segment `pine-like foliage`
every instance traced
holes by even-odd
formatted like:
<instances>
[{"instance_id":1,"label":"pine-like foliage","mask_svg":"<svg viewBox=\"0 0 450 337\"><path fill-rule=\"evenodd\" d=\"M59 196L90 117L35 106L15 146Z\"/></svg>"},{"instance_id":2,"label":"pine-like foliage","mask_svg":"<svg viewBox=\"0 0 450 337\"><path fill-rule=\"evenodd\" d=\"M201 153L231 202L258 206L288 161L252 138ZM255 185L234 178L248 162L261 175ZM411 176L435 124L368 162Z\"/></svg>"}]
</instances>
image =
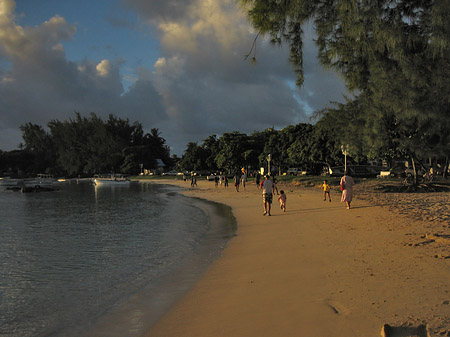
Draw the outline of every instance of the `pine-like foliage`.
<instances>
[{"instance_id":1,"label":"pine-like foliage","mask_svg":"<svg viewBox=\"0 0 450 337\"><path fill-rule=\"evenodd\" d=\"M346 118L348 124L357 123L361 142L354 139L355 133L349 133L348 141L374 156L381 153L385 156L442 157L448 156L450 117L449 105L450 97L450 8L448 0L240 0L255 28L262 34L271 35L273 42L289 44L291 51L291 60L298 75L298 86L303 84L302 26L308 22L314 23L319 51L318 57L324 67L335 69L343 76L347 86L355 95L354 100L329 111L328 115L340 113L342 118ZM355 104L360 110L355 117L354 110Z\"/></svg>"}]
</instances>

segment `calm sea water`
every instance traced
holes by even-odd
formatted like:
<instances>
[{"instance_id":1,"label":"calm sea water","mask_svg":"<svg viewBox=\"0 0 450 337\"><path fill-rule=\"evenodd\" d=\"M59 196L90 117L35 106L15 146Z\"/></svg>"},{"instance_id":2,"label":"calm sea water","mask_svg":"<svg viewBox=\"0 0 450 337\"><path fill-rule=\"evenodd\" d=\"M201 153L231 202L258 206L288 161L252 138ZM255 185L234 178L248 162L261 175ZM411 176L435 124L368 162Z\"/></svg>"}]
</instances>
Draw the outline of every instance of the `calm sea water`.
<instances>
[{"instance_id":1,"label":"calm sea water","mask_svg":"<svg viewBox=\"0 0 450 337\"><path fill-rule=\"evenodd\" d=\"M96 187L86 183L63 184L57 192L24 193L7 191L0 187L0 336L81 336L85 335L108 336L140 336L178 296L192 284L208 263L214 259L234 232L234 225L230 210L215 204L210 204L178 194L172 187L147 183L134 183L127 187Z\"/></svg>"}]
</instances>

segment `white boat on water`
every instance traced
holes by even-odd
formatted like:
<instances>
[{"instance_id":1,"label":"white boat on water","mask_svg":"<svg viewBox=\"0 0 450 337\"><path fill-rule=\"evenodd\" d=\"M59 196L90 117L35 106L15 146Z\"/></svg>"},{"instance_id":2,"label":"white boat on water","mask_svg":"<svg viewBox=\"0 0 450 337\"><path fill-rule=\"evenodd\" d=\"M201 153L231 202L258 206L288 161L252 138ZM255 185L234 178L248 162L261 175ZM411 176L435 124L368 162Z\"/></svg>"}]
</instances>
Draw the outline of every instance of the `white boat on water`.
<instances>
[{"instance_id":1,"label":"white boat on water","mask_svg":"<svg viewBox=\"0 0 450 337\"><path fill-rule=\"evenodd\" d=\"M13 179L6 179L4 178L0 180L0 186L5 186L7 190L13 191L32 192L54 191L58 190L57 185L61 182L66 180L64 179L55 179L52 175L46 174L38 174L37 178Z\"/></svg>"},{"instance_id":2,"label":"white boat on water","mask_svg":"<svg viewBox=\"0 0 450 337\"><path fill-rule=\"evenodd\" d=\"M0 186L7 188L10 187L18 186L20 179L18 179L7 177L3 177L1 178L0 179Z\"/></svg>"},{"instance_id":3,"label":"white boat on water","mask_svg":"<svg viewBox=\"0 0 450 337\"><path fill-rule=\"evenodd\" d=\"M95 186L127 186L130 184L130 180L123 176L124 175L113 174L111 175L105 176L103 175L95 177L93 181Z\"/></svg>"},{"instance_id":4,"label":"white boat on water","mask_svg":"<svg viewBox=\"0 0 450 337\"><path fill-rule=\"evenodd\" d=\"M54 175L48 174L38 174L36 178L26 179L23 180L23 184L27 187L33 187L37 186L46 187L51 187L55 185L58 181L57 179L52 176Z\"/></svg>"},{"instance_id":5,"label":"white boat on water","mask_svg":"<svg viewBox=\"0 0 450 337\"><path fill-rule=\"evenodd\" d=\"M7 177L0 178L0 186L13 187L34 187L38 186L43 187L50 187L54 185L61 180L54 179L52 175L46 174L38 174L36 178L14 179Z\"/></svg>"}]
</instances>

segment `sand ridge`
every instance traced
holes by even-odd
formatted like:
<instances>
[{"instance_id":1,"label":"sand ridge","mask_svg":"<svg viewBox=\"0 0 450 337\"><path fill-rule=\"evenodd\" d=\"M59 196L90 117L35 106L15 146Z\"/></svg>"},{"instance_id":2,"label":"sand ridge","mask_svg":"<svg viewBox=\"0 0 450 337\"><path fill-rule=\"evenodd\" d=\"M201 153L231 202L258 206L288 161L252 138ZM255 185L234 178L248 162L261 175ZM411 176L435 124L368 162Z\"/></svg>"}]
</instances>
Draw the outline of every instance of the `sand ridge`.
<instances>
[{"instance_id":1,"label":"sand ridge","mask_svg":"<svg viewBox=\"0 0 450 337\"><path fill-rule=\"evenodd\" d=\"M222 203L231 206L239 226L237 236L231 240L222 255L207 271L198 283L148 332L146 336L304 336L312 337L335 336L413 336L414 330L423 325L430 336L450 336L450 255L448 240L450 232L445 212L449 193L412 196L380 195L355 187L355 197L352 210L346 210L337 190L332 191L332 202L324 202L320 189L281 186L287 193L287 212L283 214L274 196L272 217L262 216L263 210L260 192L253 183L236 193L233 186L215 188L213 182L199 181L198 187L186 190L184 194ZM189 182L173 181L177 185L190 188ZM431 214L434 218L427 220L426 214ZM421 200L427 200L422 207Z\"/></svg>"}]
</instances>

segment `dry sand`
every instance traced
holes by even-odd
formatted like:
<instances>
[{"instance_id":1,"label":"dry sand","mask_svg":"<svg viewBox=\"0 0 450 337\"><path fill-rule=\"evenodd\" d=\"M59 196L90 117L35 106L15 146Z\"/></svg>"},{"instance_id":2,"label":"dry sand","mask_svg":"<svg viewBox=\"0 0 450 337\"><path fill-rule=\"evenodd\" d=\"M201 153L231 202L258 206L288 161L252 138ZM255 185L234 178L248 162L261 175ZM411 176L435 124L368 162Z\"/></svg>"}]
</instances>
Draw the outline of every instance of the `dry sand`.
<instances>
[{"instance_id":1,"label":"dry sand","mask_svg":"<svg viewBox=\"0 0 450 337\"><path fill-rule=\"evenodd\" d=\"M355 197L350 211L340 201L340 191L331 190L332 202L324 202L319 188L280 186L287 194L287 213L282 212L275 199L271 217L263 216L261 193L253 183L238 193L233 189L215 188L213 182L199 181L198 188L187 190L184 194L218 202L231 206L238 223L237 236L231 240L220 258L213 264L196 284L145 336L175 337L244 336L249 337L276 336L335 337L364 336L428 336L422 332L415 331L421 324L425 325L430 336L450 336L450 256L449 193L396 195L370 192L364 185L355 185ZM188 189L189 182L173 182ZM386 323L393 328L382 328Z\"/></svg>"}]
</instances>

